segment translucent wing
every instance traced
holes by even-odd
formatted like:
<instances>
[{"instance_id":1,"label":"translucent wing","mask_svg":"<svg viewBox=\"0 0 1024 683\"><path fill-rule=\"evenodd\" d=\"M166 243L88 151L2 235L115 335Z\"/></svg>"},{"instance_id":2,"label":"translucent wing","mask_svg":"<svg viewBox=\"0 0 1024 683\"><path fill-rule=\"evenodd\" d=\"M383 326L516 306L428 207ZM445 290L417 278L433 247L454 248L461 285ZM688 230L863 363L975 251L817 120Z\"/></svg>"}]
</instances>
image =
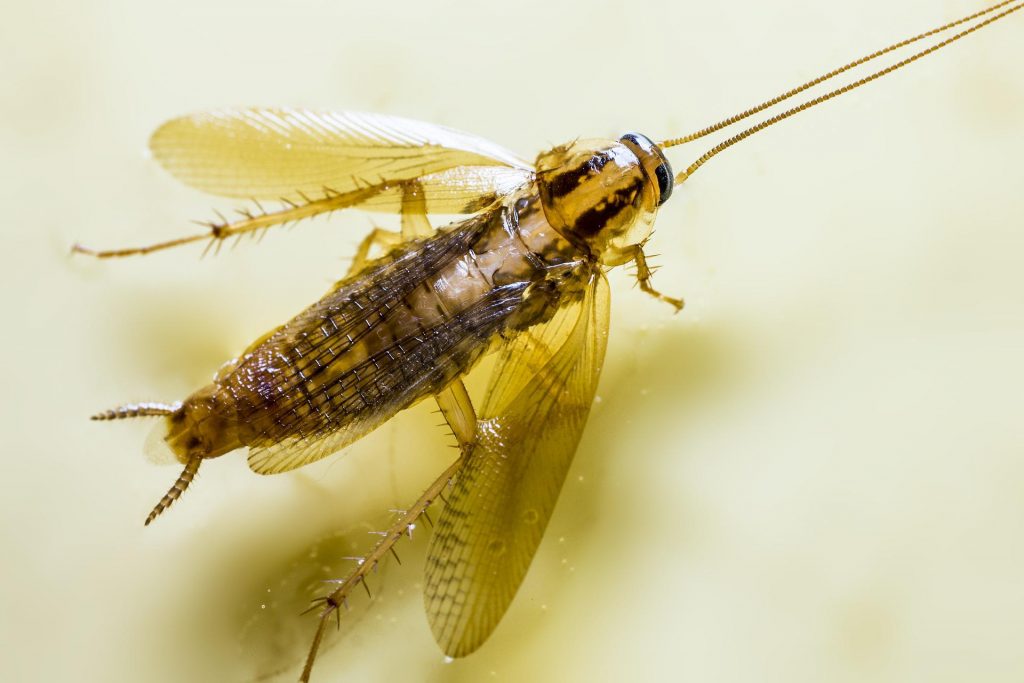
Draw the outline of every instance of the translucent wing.
<instances>
[{"instance_id":1,"label":"translucent wing","mask_svg":"<svg viewBox=\"0 0 1024 683\"><path fill-rule=\"evenodd\" d=\"M391 213L400 213L407 182L415 183L415 190L424 199L424 212L434 214L466 214L475 213L490 205L498 198L510 194L532 178L532 172L524 169L501 166L458 166L449 170L418 177L413 180L396 183L388 181L379 192L358 203L358 207L363 210Z\"/></svg>"},{"instance_id":2,"label":"translucent wing","mask_svg":"<svg viewBox=\"0 0 1024 683\"><path fill-rule=\"evenodd\" d=\"M241 198L298 200L383 184L394 188L376 195L365 207L382 211L398 211L403 182L419 179L431 212L456 212L468 206L479 208L479 197L502 193L506 188L517 186L530 176L530 166L510 152L484 139L440 126L397 117L364 113L252 108L206 112L170 120L154 133L149 144L155 158L180 181L209 193Z\"/></svg>"},{"instance_id":3,"label":"translucent wing","mask_svg":"<svg viewBox=\"0 0 1024 683\"><path fill-rule=\"evenodd\" d=\"M488 390L477 439L437 524L426 561L425 606L434 636L446 654L456 657L468 655L485 641L510 605L539 544L581 436L596 388L605 351L609 305L607 284L602 274L596 272L584 298L559 310L551 320L517 337L500 358Z\"/></svg>"}]
</instances>

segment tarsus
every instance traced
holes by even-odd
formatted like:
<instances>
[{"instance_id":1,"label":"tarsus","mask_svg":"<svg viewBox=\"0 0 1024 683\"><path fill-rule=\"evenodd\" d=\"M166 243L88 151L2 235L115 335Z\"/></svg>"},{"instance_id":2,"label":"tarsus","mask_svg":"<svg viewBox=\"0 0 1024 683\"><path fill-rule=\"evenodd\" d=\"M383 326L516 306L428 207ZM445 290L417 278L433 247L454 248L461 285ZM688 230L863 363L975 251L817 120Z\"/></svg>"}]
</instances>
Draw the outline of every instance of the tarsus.
<instances>
[{"instance_id":1,"label":"tarsus","mask_svg":"<svg viewBox=\"0 0 1024 683\"><path fill-rule=\"evenodd\" d=\"M319 622L300 679L304 683L308 683L316 656L331 616L336 613L340 606L346 603L347 597L359 582L369 591L365 581L367 576L393 547L407 532L409 525L414 524L419 518L441 494L444 489L458 474L465 461L466 456L464 450L459 458L448 467L424 492L417 501L394 522L383 534L380 540L347 577L340 581L338 587L328 595L317 600L325 605L319 616Z\"/></svg>"}]
</instances>

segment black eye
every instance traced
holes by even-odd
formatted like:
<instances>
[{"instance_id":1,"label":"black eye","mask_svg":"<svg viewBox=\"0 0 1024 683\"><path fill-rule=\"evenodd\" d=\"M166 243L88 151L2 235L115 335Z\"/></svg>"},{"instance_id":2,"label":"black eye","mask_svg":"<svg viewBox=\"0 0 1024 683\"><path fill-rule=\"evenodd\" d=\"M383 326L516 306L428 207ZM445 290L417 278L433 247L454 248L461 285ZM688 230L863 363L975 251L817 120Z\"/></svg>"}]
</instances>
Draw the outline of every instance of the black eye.
<instances>
[{"instance_id":1,"label":"black eye","mask_svg":"<svg viewBox=\"0 0 1024 683\"><path fill-rule=\"evenodd\" d=\"M674 186L674 174L672 168L666 159L656 168L656 175L659 186L660 199L659 200L659 206L665 203L672 193Z\"/></svg>"},{"instance_id":2,"label":"black eye","mask_svg":"<svg viewBox=\"0 0 1024 683\"><path fill-rule=\"evenodd\" d=\"M671 166L659 147L652 141L642 134L631 132L621 136L620 141L633 150L640 159L655 157L659 163L655 169L655 175L659 188L659 206L664 203L671 196L674 185L674 174Z\"/></svg>"}]
</instances>

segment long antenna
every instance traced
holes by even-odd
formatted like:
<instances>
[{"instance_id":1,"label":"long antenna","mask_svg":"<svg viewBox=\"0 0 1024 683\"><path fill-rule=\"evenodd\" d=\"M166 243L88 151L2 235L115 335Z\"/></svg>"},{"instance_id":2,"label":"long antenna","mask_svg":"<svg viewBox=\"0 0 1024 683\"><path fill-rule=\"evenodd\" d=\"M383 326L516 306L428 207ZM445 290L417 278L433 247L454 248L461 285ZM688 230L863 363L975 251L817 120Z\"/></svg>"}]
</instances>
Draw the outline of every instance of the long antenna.
<instances>
[{"instance_id":1,"label":"long antenna","mask_svg":"<svg viewBox=\"0 0 1024 683\"><path fill-rule=\"evenodd\" d=\"M962 38L995 21L1024 8L1022 0L1005 0L988 8L894 44L858 59L748 110L686 136L669 139L659 144L663 148L680 145L700 138L729 126L838 75L895 50L1004 8L1006 9L898 62L858 80L803 103L748 128L710 149L687 168L676 176L675 185L681 184L709 159L738 142L766 128L805 110L857 88L903 67Z\"/></svg>"}]
</instances>

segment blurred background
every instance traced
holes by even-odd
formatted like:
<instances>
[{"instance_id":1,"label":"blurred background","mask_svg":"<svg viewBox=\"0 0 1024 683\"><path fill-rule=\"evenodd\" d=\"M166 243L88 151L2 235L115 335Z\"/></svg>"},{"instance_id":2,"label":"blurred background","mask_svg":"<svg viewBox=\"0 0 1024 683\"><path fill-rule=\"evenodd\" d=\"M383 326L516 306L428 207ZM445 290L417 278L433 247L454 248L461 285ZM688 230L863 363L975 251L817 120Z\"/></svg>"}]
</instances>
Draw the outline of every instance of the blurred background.
<instances>
[{"instance_id":1,"label":"blurred background","mask_svg":"<svg viewBox=\"0 0 1024 683\"><path fill-rule=\"evenodd\" d=\"M534 681L650 680L739 681L1018 681L1024 674L1024 422L1019 414L1024 396L1024 194L1024 16L1018 14L900 73L762 133L710 162L662 209L654 242L658 287L689 302L681 315L638 292L625 272L613 272L613 328L597 405L542 547L512 609L486 646L468 659L447 663L432 639L422 608L421 581L425 534L398 548L404 564L389 563L324 649L313 680ZM147 423L89 423L89 414L127 401L182 399L255 338L315 300L343 273L359 239L383 218L359 213L307 223L202 259L197 245L138 259L101 262L68 255L73 241L101 247L137 245L193 232L190 222L237 206L181 187L145 156L148 134L167 118L214 107L257 105L369 110L438 122L485 136L525 156L577 136L616 136L633 129L659 139L691 132L869 51L982 7L966 0L658 2L373 2L190 0L158 4L112 1L9 4L0 27L0 144L4 403L0 527L4 556L0 603L1 679L11 681L295 681L315 623L300 610L350 567L342 557L366 551L394 509L411 502L454 453L429 404L411 410L339 456L292 474L264 478L249 472L240 453L208 463L185 499L148 529L141 521L179 473L144 458ZM670 152L680 169L711 145L702 141Z\"/></svg>"}]
</instances>

